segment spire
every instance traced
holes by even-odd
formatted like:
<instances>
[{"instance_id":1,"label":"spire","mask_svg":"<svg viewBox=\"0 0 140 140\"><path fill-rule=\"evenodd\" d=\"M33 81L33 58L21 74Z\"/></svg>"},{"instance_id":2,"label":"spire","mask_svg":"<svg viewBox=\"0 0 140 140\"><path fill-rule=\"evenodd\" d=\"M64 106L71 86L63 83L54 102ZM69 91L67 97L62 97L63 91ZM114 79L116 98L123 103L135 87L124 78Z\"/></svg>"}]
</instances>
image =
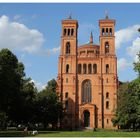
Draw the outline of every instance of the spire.
<instances>
[{"instance_id":1,"label":"spire","mask_svg":"<svg viewBox=\"0 0 140 140\"><path fill-rule=\"evenodd\" d=\"M108 12L109 11L105 10L105 19L109 19Z\"/></svg>"},{"instance_id":2,"label":"spire","mask_svg":"<svg viewBox=\"0 0 140 140\"><path fill-rule=\"evenodd\" d=\"M93 44L93 36L91 31L90 40L90 44Z\"/></svg>"},{"instance_id":3,"label":"spire","mask_svg":"<svg viewBox=\"0 0 140 140\"><path fill-rule=\"evenodd\" d=\"M72 19L71 12L69 12L69 14L68 19Z\"/></svg>"}]
</instances>

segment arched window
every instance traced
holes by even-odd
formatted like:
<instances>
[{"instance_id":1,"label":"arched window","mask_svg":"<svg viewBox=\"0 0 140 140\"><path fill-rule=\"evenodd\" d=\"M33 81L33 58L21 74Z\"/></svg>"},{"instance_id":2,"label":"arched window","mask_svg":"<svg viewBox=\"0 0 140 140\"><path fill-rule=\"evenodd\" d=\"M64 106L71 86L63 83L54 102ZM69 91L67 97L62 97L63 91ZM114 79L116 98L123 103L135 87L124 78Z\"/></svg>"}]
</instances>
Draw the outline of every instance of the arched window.
<instances>
[{"instance_id":1,"label":"arched window","mask_svg":"<svg viewBox=\"0 0 140 140\"><path fill-rule=\"evenodd\" d=\"M112 36L112 28L109 29L110 36Z\"/></svg>"},{"instance_id":2,"label":"arched window","mask_svg":"<svg viewBox=\"0 0 140 140\"><path fill-rule=\"evenodd\" d=\"M87 65L85 64L83 64L83 74L86 74L87 72Z\"/></svg>"},{"instance_id":3,"label":"arched window","mask_svg":"<svg viewBox=\"0 0 140 140\"><path fill-rule=\"evenodd\" d=\"M70 54L70 42L67 42L66 45L66 54Z\"/></svg>"},{"instance_id":4,"label":"arched window","mask_svg":"<svg viewBox=\"0 0 140 140\"><path fill-rule=\"evenodd\" d=\"M108 77L106 80L106 83L108 83Z\"/></svg>"},{"instance_id":5,"label":"arched window","mask_svg":"<svg viewBox=\"0 0 140 140\"><path fill-rule=\"evenodd\" d=\"M68 100L66 100L65 103L65 109L68 110Z\"/></svg>"},{"instance_id":6,"label":"arched window","mask_svg":"<svg viewBox=\"0 0 140 140\"><path fill-rule=\"evenodd\" d=\"M106 35L108 35L108 28L106 28Z\"/></svg>"},{"instance_id":7,"label":"arched window","mask_svg":"<svg viewBox=\"0 0 140 140\"><path fill-rule=\"evenodd\" d=\"M65 93L65 97L67 100L68 96L68 92Z\"/></svg>"},{"instance_id":8,"label":"arched window","mask_svg":"<svg viewBox=\"0 0 140 140\"><path fill-rule=\"evenodd\" d=\"M74 33L74 29L71 29L71 35L72 37Z\"/></svg>"},{"instance_id":9,"label":"arched window","mask_svg":"<svg viewBox=\"0 0 140 140\"><path fill-rule=\"evenodd\" d=\"M105 54L109 53L109 43L107 42L105 42Z\"/></svg>"},{"instance_id":10,"label":"arched window","mask_svg":"<svg viewBox=\"0 0 140 140\"><path fill-rule=\"evenodd\" d=\"M65 37L66 33L66 29L64 29L64 32L63 34Z\"/></svg>"},{"instance_id":11,"label":"arched window","mask_svg":"<svg viewBox=\"0 0 140 140\"><path fill-rule=\"evenodd\" d=\"M109 101L106 101L106 109L109 109Z\"/></svg>"},{"instance_id":12,"label":"arched window","mask_svg":"<svg viewBox=\"0 0 140 140\"><path fill-rule=\"evenodd\" d=\"M68 78L66 78L66 83L68 83Z\"/></svg>"},{"instance_id":13,"label":"arched window","mask_svg":"<svg viewBox=\"0 0 140 140\"><path fill-rule=\"evenodd\" d=\"M106 95L106 99L110 98L109 97L109 92L107 92Z\"/></svg>"},{"instance_id":14,"label":"arched window","mask_svg":"<svg viewBox=\"0 0 140 140\"><path fill-rule=\"evenodd\" d=\"M66 67L66 73L69 73L69 64L67 64Z\"/></svg>"},{"instance_id":15,"label":"arched window","mask_svg":"<svg viewBox=\"0 0 140 140\"><path fill-rule=\"evenodd\" d=\"M91 64L88 64L88 74L91 74L92 72L92 68Z\"/></svg>"},{"instance_id":16,"label":"arched window","mask_svg":"<svg viewBox=\"0 0 140 140\"><path fill-rule=\"evenodd\" d=\"M92 97L91 92L91 84L90 80L85 80L84 82L83 80L82 87L82 103L87 103L91 102Z\"/></svg>"},{"instance_id":17,"label":"arched window","mask_svg":"<svg viewBox=\"0 0 140 140\"><path fill-rule=\"evenodd\" d=\"M102 35L106 34L105 33L105 31L103 27L102 29Z\"/></svg>"},{"instance_id":18,"label":"arched window","mask_svg":"<svg viewBox=\"0 0 140 140\"><path fill-rule=\"evenodd\" d=\"M68 36L70 36L70 29L68 29Z\"/></svg>"},{"instance_id":19,"label":"arched window","mask_svg":"<svg viewBox=\"0 0 140 140\"><path fill-rule=\"evenodd\" d=\"M81 74L81 64L78 64L78 74Z\"/></svg>"},{"instance_id":20,"label":"arched window","mask_svg":"<svg viewBox=\"0 0 140 140\"><path fill-rule=\"evenodd\" d=\"M109 66L110 65L106 64L106 73L109 73Z\"/></svg>"},{"instance_id":21,"label":"arched window","mask_svg":"<svg viewBox=\"0 0 140 140\"><path fill-rule=\"evenodd\" d=\"M97 64L94 64L93 67L93 74L96 74L97 72Z\"/></svg>"}]
</instances>

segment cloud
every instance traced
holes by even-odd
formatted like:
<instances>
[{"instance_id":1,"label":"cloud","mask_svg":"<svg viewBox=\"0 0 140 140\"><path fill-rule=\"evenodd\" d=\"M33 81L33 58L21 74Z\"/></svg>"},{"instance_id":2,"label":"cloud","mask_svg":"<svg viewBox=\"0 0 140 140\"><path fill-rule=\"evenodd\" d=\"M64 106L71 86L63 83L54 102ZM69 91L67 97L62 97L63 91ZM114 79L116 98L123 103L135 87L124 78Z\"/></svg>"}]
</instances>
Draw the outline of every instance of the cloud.
<instances>
[{"instance_id":1,"label":"cloud","mask_svg":"<svg viewBox=\"0 0 140 140\"><path fill-rule=\"evenodd\" d=\"M38 53L38 52L41 48L45 40L42 33L35 29L30 29L26 26L23 24L16 22L10 22L8 17L4 15L0 17L0 48L9 48L9 49L21 51L29 53ZM18 15L14 17L16 18L16 19L20 17Z\"/></svg>"},{"instance_id":2,"label":"cloud","mask_svg":"<svg viewBox=\"0 0 140 140\"><path fill-rule=\"evenodd\" d=\"M15 15L13 19L16 20L18 20L22 17L19 15Z\"/></svg>"},{"instance_id":3,"label":"cloud","mask_svg":"<svg viewBox=\"0 0 140 140\"><path fill-rule=\"evenodd\" d=\"M140 38L138 37L135 39L134 39L131 46L127 48L127 54L132 57L133 57L135 61L137 61L137 57L138 59L137 54L139 53L140 49Z\"/></svg>"},{"instance_id":4,"label":"cloud","mask_svg":"<svg viewBox=\"0 0 140 140\"><path fill-rule=\"evenodd\" d=\"M127 67L131 65L130 62L129 64L125 58L121 58L117 61L118 71L124 71Z\"/></svg>"},{"instance_id":5,"label":"cloud","mask_svg":"<svg viewBox=\"0 0 140 140\"><path fill-rule=\"evenodd\" d=\"M116 39L115 43L117 44L115 44L117 49L121 47L123 45L129 42L131 42L135 39L137 38L138 34L138 29L140 26L140 25L135 25L128 27L120 30L115 33Z\"/></svg>"},{"instance_id":6,"label":"cloud","mask_svg":"<svg viewBox=\"0 0 140 140\"><path fill-rule=\"evenodd\" d=\"M43 84L40 82L35 81L37 80L31 80L31 83L32 81L35 85L35 86L38 90L39 91L43 90L43 88L44 90L47 84Z\"/></svg>"}]
</instances>

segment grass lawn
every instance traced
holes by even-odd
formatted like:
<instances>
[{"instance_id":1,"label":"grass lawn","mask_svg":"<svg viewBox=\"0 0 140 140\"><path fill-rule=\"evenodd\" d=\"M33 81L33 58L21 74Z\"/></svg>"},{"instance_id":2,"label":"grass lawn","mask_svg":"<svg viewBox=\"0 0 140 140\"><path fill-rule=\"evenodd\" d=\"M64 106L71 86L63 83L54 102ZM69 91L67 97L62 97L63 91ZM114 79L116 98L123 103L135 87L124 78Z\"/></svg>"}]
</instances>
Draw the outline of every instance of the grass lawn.
<instances>
[{"instance_id":1,"label":"grass lawn","mask_svg":"<svg viewBox=\"0 0 140 140\"><path fill-rule=\"evenodd\" d=\"M98 130L100 131L93 131L95 132L88 130L90 131L39 131L39 134L35 135L36 136L28 135L24 134L23 131L0 131L0 137L140 137L140 132L120 132L101 130L103 131Z\"/></svg>"},{"instance_id":2,"label":"grass lawn","mask_svg":"<svg viewBox=\"0 0 140 140\"><path fill-rule=\"evenodd\" d=\"M35 136L38 137L140 137L140 132L122 132L106 131L100 131L96 132L90 131L57 131L55 132L52 131L48 132L44 132L44 133L42 132Z\"/></svg>"}]
</instances>

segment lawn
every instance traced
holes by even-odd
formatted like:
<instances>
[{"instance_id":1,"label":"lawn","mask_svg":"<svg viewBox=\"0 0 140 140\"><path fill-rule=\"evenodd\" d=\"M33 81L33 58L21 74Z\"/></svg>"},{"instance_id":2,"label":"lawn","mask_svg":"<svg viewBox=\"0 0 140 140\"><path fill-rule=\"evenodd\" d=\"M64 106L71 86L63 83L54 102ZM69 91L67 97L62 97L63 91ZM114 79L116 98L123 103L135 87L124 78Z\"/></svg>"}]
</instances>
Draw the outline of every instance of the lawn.
<instances>
[{"instance_id":1,"label":"lawn","mask_svg":"<svg viewBox=\"0 0 140 140\"><path fill-rule=\"evenodd\" d=\"M35 135L36 136L31 135L27 135L22 131L0 131L0 137L140 137L140 132L120 132L101 130L103 131L98 130L100 131L93 131L95 132L91 131L39 131L39 134Z\"/></svg>"}]
</instances>

